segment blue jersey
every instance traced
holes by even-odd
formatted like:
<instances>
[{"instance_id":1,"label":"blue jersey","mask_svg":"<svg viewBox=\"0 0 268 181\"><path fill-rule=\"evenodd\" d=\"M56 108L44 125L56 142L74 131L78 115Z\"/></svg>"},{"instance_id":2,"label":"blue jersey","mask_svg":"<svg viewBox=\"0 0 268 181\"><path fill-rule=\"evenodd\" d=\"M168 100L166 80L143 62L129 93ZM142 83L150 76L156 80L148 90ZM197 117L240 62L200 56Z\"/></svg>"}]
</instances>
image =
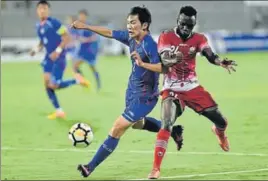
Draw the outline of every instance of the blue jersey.
<instances>
[{"instance_id":1,"label":"blue jersey","mask_svg":"<svg viewBox=\"0 0 268 181\"><path fill-rule=\"evenodd\" d=\"M97 54L99 47L98 43L99 44L98 40L95 40L95 41L83 43L80 43L80 47L79 54L83 55L84 54L93 54L93 55ZM79 37L84 38L88 38L94 35L97 36L94 32L87 30L78 30L77 34L78 34Z\"/></svg>"},{"instance_id":2,"label":"blue jersey","mask_svg":"<svg viewBox=\"0 0 268 181\"><path fill-rule=\"evenodd\" d=\"M158 95L159 73L151 71L141 67L137 66L134 59L132 58L131 57L132 66L132 70L131 74L129 78L127 93L129 95L136 97L149 97L153 96ZM129 46L130 54L134 51L138 52L143 62L154 64L160 63L160 60L159 55L157 49L157 44L153 39L150 34L147 34L139 44L132 38L130 38L127 30L125 31L118 31L114 30L113 33L113 38Z\"/></svg>"},{"instance_id":3,"label":"blue jersey","mask_svg":"<svg viewBox=\"0 0 268 181\"><path fill-rule=\"evenodd\" d=\"M61 23L57 19L50 17L48 17L44 22L40 22L36 24L36 27L38 36L40 39L46 50L46 55L45 60L49 60L49 55L58 47L62 40L61 37L62 34L65 30ZM65 51L63 51L60 56L59 58L63 58L65 55Z\"/></svg>"}]
</instances>

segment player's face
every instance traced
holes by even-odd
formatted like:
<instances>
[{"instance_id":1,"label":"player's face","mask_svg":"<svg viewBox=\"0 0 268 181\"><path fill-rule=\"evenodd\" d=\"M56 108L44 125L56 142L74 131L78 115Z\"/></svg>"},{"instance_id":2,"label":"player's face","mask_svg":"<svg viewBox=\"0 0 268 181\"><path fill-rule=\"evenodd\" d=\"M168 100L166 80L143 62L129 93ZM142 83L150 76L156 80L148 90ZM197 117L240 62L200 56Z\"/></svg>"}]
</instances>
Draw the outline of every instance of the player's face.
<instances>
[{"instance_id":1,"label":"player's face","mask_svg":"<svg viewBox=\"0 0 268 181\"><path fill-rule=\"evenodd\" d=\"M37 14L39 18L39 19L43 20L47 18L49 15L49 6L45 4L39 4L37 7Z\"/></svg>"},{"instance_id":2,"label":"player's face","mask_svg":"<svg viewBox=\"0 0 268 181\"><path fill-rule=\"evenodd\" d=\"M78 16L78 20L82 22L86 22L87 18L87 17L84 13L80 13Z\"/></svg>"},{"instance_id":3,"label":"player's face","mask_svg":"<svg viewBox=\"0 0 268 181\"><path fill-rule=\"evenodd\" d=\"M178 19L178 28L180 32L183 36L188 37L191 33L196 23L196 17L194 16L187 16L183 14L180 14L180 15Z\"/></svg>"},{"instance_id":4,"label":"player's face","mask_svg":"<svg viewBox=\"0 0 268 181\"><path fill-rule=\"evenodd\" d=\"M140 36L143 31L143 29L146 29L146 27L144 28L145 25L142 26L142 25L138 17L138 15L129 15L127 19L127 26L128 32L130 37L134 38Z\"/></svg>"}]
</instances>

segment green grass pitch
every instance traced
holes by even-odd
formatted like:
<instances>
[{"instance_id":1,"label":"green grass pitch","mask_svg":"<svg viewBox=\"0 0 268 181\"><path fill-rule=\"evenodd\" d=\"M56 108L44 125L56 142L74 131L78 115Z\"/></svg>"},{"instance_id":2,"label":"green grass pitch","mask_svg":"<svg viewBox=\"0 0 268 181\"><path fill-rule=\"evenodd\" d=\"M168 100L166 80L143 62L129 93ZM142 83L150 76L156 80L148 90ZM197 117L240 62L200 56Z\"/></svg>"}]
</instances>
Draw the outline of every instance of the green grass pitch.
<instances>
[{"instance_id":1,"label":"green grass pitch","mask_svg":"<svg viewBox=\"0 0 268 181\"><path fill-rule=\"evenodd\" d=\"M3 63L1 71L2 100L1 141L1 167L2 171L1 178L11 180L18 179L29 180L45 179L54 180L64 179L73 180L82 179L76 169L77 163L87 163L92 157L95 151L106 137L114 121L122 112L124 108L124 97L131 66L128 57L100 57L99 66L104 90L98 94L95 90L95 83L91 73L85 64L83 68L86 75L92 82L92 88L89 92L78 86L56 92L59 100L67 115L67 120L47 120L46 115L54 111L47 97L43 87L42 71L37 63ZM268 179L268 76L267 72L268 62L268 53L246 53L244 54L228 54L229 58L237 60L239 65L236 73L229 75L224 69L211 65L203 57L198 57L197 70L201 84L211 93L219 105L222 112L228 119L229 123L228 135L231 143L231 149L230 153L224 153L218 145L216 138L211 131L211 123L188 108L183 115L177 122L183 124L185 128L185 144L181 152L176 152L175 144L170 140L167 154L163 162L161 176L166 179L263 179ZM96 170L88 179L120 179L137 179L146 178L152 167L153 153L155 138L155 133L130 129L122 138L116 151L102 164ZM67 137L69 128L76 122L85 122L92 126L95 136L94 142L87 148L77 149L73 147ZM160 114L160 108L159 104L150 115L159 118ZM71 76L70 71L66 71L66 78Z\"/></svg>"}]
</instances>

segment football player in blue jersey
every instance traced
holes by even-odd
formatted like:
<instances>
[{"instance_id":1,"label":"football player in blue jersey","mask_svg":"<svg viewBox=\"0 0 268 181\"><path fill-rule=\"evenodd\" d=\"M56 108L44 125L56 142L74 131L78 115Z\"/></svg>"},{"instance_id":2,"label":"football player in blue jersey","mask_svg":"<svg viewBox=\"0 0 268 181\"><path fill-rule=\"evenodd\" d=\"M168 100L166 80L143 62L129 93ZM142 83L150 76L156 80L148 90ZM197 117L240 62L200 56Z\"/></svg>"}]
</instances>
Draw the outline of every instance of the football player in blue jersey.
<instances>
[{"instance_id":1,"label":"football player in blue jersey","mask_svg":"<svg viewBox=\"0 0 268 181\"><path fill-rule=\"evenodd\" d=\"M50 3L44 0L42 0L37 3L36 11L37 9L37 14L40 20L36 26L37 33L40 40L39 45L30 52L31 55L34 56L36 52L40 51L44 47L46 51L45 56L41 64L43 68L44 76L44 82L47 94L56 111L48 116L49 119L63 118L65 117L65 113L59 104L55 91L61 89L69 87L76 84L79 84L86 87L89 85L88 81L78 74L76 74L74 79L64 80L62 79L66 65L66 52L65 47L69 40L69 36L66 27L62 25L60 21L54 18L49 16Z\"/></svg>"},{"instance_id":2,"label":"football player in blue jersey","mask_svg":"<svg viewBox=\"0 0 268 181\"><path fill-rule=\"evenodd\" d=\"M132 71L129 78L128 87L126 91L126 99L125 97L126 106L122 114L116 119L112 128L107 138L99 148L92 160L86 165L78 164L78 169L81 173L83 177L88 177L95 169L101 163L115 150L121 137L129 127L140 129L143 129L154 132L158 132L161 127L161 122L151 117L146 117L153 109L157 103L159 94L158 89L159 79L159 75L162 71L162 64L161 64L157 49L157 43L155 42L150 34L149 29L151 22L151 15L148 9L144 7L133 7L127 17L127 30L111 30L103 27L88 25L80 21L75 21L72 26L77 29L83 29L90 30L108 38L113 38L127 45L131 54ZM182 142L182 126L177 126L171 131L174 132L173 137L179 149L181 148Z\"/></svg>"},{"instance_id":3,"label":"football player in blue jersey","mask_svg":"<svg viewBox=\"0 0 268 181\"><path fill-rule=\"evenodd\" d=\"M100 76L96 66L98 56L99 48L99 36L95 33L89 30L88 30L81 29L77 30L77 33L79 44L77 48L76 55L77 55L75 60L74 61L74 68L73 66L74 72L76 72L82 74L81 70L80 69L80 65L84 62L86 62L89 66L93 73L97 84L97 90L100 90L101 86ZM87 23L88 12L85 10L80 10L78 14L78 19L80 22Z\"/></svg>"}]
</instances>

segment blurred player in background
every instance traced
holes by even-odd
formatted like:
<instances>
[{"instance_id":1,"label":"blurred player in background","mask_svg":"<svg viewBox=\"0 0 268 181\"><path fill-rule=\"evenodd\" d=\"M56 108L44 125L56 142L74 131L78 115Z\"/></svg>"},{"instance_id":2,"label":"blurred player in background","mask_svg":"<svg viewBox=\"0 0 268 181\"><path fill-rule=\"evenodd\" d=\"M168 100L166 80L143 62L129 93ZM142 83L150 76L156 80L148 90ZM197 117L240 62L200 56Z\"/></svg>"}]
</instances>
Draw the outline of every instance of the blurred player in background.
<instances>
[{"instance_id":1,"label":"blurred player in background","mask_svg":"<svg viewBox=\"0 0 268 181\"><path fill-rule=\"evenodd\" d=\"M86 62L90 67L90 68L93 72L97 85L97 89L100 90L101 86L100 76L98 71L97 70L96 65L98 56L99 46L99 38L97 34L89 30L85 30L81 29L80 30L76 30L77 32L78 39L79 43L79 47L78 47L76 59L74 61L73 68L76 73L78 73L82 74L81 70L80 69L80 65L84 62ZM84 23L88 24L87 20L88 14L86 10L80 10L78 14L78 20Z\"/></svg>"},{"instance_id":2,"label":"blurred player in background","mask_svg":"<svg viewBox=\"0 0 268 181\"><path fill-rule=\"evenodd\" d=\"M108 38L113 38L127 45L131 53L132 72L129 78L128 87L126 91L126 107L122 115L117 118L108 136L108 137L100 147L91 161L86 165L79 165L78 169L84 177L89 176L95 169L101 163L116 149L120 138L130 126L154 132L158 132L161 126L161 122L151 117L146 117L153 109L157 103L159 94L158 89L159 77L159 73L162 72L162 65L160 62L160 58L157 51L157 45L149 33L149 27L151 23L151 13L144 7L133 7L131 10L127 18L127 30L117 31L119 30L111 30L103 27L87 25L80 21L75 21L73 27L79 29L88 29ZM181 138L182 129L178 127L179 131L174 134L177 138ZM178 139L176 143L181 145L183 139Z\"/></svg>"},{"instance_id":3,"label":"blurred player in background","mask_svg":"<svg viewBox=\"0 0 268 181\"><path fill-rule=\"evenodd\" d=\"M67 29L70 36L70 40L68 44L66 46L67 58L71 60L72 62L73 64L73 62L76 58L78 42L77 37L78 37L77 32L77 30L72 28L71 27L72 23L75 21L76 17L74 16L68 16L66 19Z\"/></svg>"},{"instance_id":4,"label":"blurred player in background","mask_svg":"<svg viewBox=\"0 0 268 181\"><path fill-rule=\"evenodd\" d=\"M167 68L164 77L164 81L162 95L162 108L161 112L162 128L158 133L155 148L153 169L147 178L152 179L156 179L160 177L160 168L163 157L164 157L173 125L177 118L182 115L182 114L186 105L199 114L204 116L214 123L212 129L216 136L222 149L225 151L229 151L229 143L225 132L227 125L227 121L219 110L216 103L208 92L199 84L195 70L196 62L196 53L199 52L207 58L210 63L227 69L229 72L234 71L233 65L237 65L234 61L226 59L222 60L213 52L208 44L206 37L202 34L192 32L196 22L197 11L192 6L186 6L181 8L180 12L177 19L177 25L174 29L163 32L160 36L158 42L158 50L163 63Z\"/></svg>"},{"instance_id":5,"label":"blurred player in background","mask_svg":"<svg viewBox=\"0 0 268 181\"><path fill-rule=\"evenodd\" d=\"M61 89L69 87L73 85L79 84L83 86L88 86L88 83L81 75L77 74L75 79L66 80L62 80L64 71L66 66L66 55L65 46L69 41L69 36L65 27L56 19L49 16L49 11L50 5L46 0L42 0L37 3L37 14L40 20L36 27L38 36L40 40L40 44L29 53L33 56L38 52L45 46L46 52L42 65L44 73L44 82L48 96L56 111L52 114L48 116L49 119L64 118L65 114L63 110L60 106L56 95L55 90Z\"/></svg>"}]
</instances>

